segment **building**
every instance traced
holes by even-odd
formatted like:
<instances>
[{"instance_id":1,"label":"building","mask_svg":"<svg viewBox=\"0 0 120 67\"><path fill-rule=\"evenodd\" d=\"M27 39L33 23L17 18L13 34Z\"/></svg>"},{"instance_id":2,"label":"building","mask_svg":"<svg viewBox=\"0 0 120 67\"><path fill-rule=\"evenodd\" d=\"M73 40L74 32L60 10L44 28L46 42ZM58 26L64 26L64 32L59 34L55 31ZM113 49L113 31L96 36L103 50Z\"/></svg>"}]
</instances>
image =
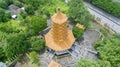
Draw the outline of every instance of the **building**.
<instances>
[{"instance_id":1,"label":"building","mask_svg":"<svg viewBox=\"0 0 120 67\"><path fill-rule=\"evenodd\" d=\"M47 66L50 67L62 67L62 65L54 61L51 61L49 65Z\"/></svg>"},{"instance_id":2,"label":"building","mask_svg":"<svg viewBox=\"0 0 120 67\"><path fill-rule=\"evenodd\" d=\"M14 19L17 17L18 13L25 10L24 7L22 7L20 8L14 5L11 5L8 7L11 13L11 17Z\"/></svg>"},{"instance_id":3,"label":"building","mask_svg":"<svg viewBox=\"0 0 120 67\"><path fill-rule=\"evenodd\" d=\"M58 8L58 12L52 16L52 29L45 35L46 45L47 47L55 51L61 52L59 51L64 51L71 48L75 40L75 39L71 30L70 31L67 27L68 23L67 25L67 19L68 19L66 15L62 13L61 14L60 8Z\"/></svg>"}]
</instances>

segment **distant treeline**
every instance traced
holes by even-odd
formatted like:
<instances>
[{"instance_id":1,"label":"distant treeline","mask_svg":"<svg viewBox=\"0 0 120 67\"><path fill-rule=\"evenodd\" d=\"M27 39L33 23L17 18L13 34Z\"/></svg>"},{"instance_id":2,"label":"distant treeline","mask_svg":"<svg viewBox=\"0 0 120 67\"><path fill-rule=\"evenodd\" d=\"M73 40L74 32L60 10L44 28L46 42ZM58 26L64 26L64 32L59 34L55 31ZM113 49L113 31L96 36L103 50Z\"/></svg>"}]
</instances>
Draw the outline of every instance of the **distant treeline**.
<instances>
[{"instance_id":1,"label":"distant treeline","mask_svg":"<svg viewBox=\"0 0 120 67\"><path fill-rule=\"evenodd\" d=\"M110 0L91 0L91 3L95 5L100 8L101 8L107 12L115 16L120 18L120 2L118 2Z\"/></svg>"}]
</instances>

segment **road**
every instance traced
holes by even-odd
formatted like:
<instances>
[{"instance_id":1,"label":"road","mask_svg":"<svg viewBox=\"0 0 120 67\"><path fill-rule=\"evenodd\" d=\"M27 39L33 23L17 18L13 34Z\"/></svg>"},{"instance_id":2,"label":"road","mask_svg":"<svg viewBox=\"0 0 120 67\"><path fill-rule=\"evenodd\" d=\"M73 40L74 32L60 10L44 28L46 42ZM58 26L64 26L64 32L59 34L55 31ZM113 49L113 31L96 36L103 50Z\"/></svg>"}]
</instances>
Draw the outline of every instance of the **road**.
<instances>
[{"instance_id":1,"label":"road","mask_svg":"<svg viewBox=\"0 0 120 67\"><path fill-rule=\"evenodd\" d=\"M120 19L111 15L100 9L90 4L91 3L84 2L85 5L88 6L88 9L91 14L101 22L101 23L106 25L114 31L114 32L119 33L120 33Z\"/></svg>"}]
</instances>

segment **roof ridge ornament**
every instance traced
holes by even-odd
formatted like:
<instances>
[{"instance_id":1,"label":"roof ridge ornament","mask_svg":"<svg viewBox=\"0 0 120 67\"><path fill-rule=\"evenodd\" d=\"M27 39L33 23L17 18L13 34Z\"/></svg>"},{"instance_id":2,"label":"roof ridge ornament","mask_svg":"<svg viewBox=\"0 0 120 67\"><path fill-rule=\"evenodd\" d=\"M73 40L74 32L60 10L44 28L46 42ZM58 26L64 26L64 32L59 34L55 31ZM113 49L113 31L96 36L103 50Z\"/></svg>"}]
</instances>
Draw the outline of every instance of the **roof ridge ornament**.
<instances>
[{"instance_id":1,"label":"roof ridge ornament","mask_svg":"<svg viewBox=\"0 0 120 67\"><path fill-rule=\"evenodd\" d=\"M58 9L58 13L61 13L61 10L59 6Z\"/></svg>"}]
</instances>

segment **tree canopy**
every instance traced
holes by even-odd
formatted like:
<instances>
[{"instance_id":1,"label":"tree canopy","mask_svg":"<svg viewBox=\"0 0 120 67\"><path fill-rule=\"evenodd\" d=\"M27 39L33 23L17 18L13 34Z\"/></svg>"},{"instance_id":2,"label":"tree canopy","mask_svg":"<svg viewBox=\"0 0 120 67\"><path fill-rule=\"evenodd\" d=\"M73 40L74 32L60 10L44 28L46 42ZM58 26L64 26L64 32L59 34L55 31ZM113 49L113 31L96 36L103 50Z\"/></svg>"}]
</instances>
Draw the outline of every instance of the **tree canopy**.
<instances>
[{"instance_id":1,"label":"tree canopy","mask_svg":"<svg viewBox=\"0 0 120 67\"><path fill-rule=\"evenodd\" d=\"M28 27L29 31L27 31L32 33L30 34L39 34L39 32L40 32L46 28L47 26L46 19L42 18L44 17L38 16L30 16L32 17L27 17L26 20L27 24L28 22Z\"/></svg>"},{"instance_id":2,"label":"tree canopy","mask_svg":"<svg viewBox=\"0 0 120 67\"><path fill-rule=\"evenodd\" d=\"M72 31L74 36L79 39L80 38L81 38L84 32L84 30L79 28L75 26L76 27L73 27Z\"/></svg>"},{"instance_id":3,"label":"tree canopy","mask_svg":"<svg viewBox=\"0 0 120 67\"><path fill-rule=\"evenodd\" d=\"M8 11L3 10L5 9L0 8L0 24L2 22L6 22L10 20L11 16L10 18L10 12Z\"/></svg>"},{"instance_id":4,"label":"tree canopy","mask_svg":"<svg viewBox=\"0 0 120 67\"><path fill-rule=\"evenodd\" d=\"M32 50L39 51L37 50L41 50L45 47L45 43L43 39L37 36L33 36L30 38L30 42L31 44Z\"/></svg>"},{"instance_id":5,"label":"tree canopy","mask_svg":"<svg viewBox=\"0 0 120 67\"><path fill-rule=\"evenodd\" d=\"M112 67L119 67L120 63L119 64L120 58L119 60L120 56L120 51L119 53L120 49L120 46L119 48L120 44L120 40L119 42L120 38L120 35L114 35L112 38L103 40L103 42L97 42L96 44L96 48L98 51L101 59L104 60L109 61L111 63Z\"/></svg>"},{"instance_id":6,"label":"tree canopy","mask_svg":"<svg viewBox=\"0 0 120 67\"><path fill-rule=\"evenodd\" d=\"M99 60L94 61L89 59L84 59L82 58L77 62L76 67L111 67L111 64L107 61L105 61L101 60L103 61Z\"/></svg>"},{"instance_id":7,"label":"tree canopy","mask_svg":"<svg viewBox=\"0 0 120 67\"><path fill-rule=\"evenodd\" d=\"M87 7L84 5L82 0L70 0L69 5L69 17L76 22L81 24L85 26L86 27L88 27L89 23L91 19L91 16L88 10L87 11Z\"/></svg>"},{"instance_id":8,"label":"tree canopy","mask_svg":"<svg viewBox=\"0 0 120 67\"><path fill-rule=\"evenodd\" d=\"M92 2L92 4L96 5L96 6L101 8L111 14L120 18L120 2L114 2L114 0L91 0Z\"/></svg>"},{"instance_id":9,"label":"tree canopy","mask_svg":"<svg viewBox=\"0 0 120 67\"><path fill-rule=\"evenodd\" d=\"M67 14L68 16L68 8L69 8L67 4L63 1L59 0L49 0L43 5L39 6L38 11L39 14L42 15L40 14L47 15L49 17L53 15L53 14L57 12L57 8L60 7L61 8L61 12ZM60 6L60 4L61 4L61 5Z\"/></svg>"},{"instance_id":10,"label":"tree canopy","mask_svg":"<svg viewBox=\"0 0 120 67\"><path fill-rule=\"evenodd\" d=\"M6 9L8 6L7 2L5 1L7 0L0 0L0 8Z\"/></svg>"},{"instance_id":11,"label":"tree canopy","mask_svg":"<svg viewBox=\"0 0 120 67\"><path fill-rule=\"evenodd\" d=\"M29 42L27 40L25 35L21 32L22 33L16 33L15 35L15 32L13 36L13 34L9 34L6 39L6 45L4 46L4 50L7 57L10 58L16 55L22 54L26 52L26 50L27 52L30 46Z\"/></svg>"}]
</instances>

